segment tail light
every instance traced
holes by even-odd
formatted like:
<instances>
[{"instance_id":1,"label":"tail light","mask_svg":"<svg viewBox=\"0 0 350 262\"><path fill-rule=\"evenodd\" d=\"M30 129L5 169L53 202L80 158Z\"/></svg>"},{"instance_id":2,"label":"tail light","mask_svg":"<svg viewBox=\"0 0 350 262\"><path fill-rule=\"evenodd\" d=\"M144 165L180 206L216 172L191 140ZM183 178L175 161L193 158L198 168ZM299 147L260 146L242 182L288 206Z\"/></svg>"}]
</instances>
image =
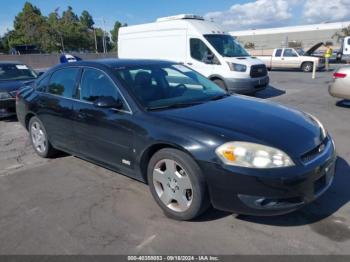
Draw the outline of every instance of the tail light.
<instances>
[{"instance_id":1,"label":"tail light","mask_svg":"<svg viewBox=\"0 0 350 262\"><path fill-rule=\"evenodd\" d=\"M333 78L345 78L347 75L348 74L336 72L333 74Z\"/></svg>"}]
</instances>

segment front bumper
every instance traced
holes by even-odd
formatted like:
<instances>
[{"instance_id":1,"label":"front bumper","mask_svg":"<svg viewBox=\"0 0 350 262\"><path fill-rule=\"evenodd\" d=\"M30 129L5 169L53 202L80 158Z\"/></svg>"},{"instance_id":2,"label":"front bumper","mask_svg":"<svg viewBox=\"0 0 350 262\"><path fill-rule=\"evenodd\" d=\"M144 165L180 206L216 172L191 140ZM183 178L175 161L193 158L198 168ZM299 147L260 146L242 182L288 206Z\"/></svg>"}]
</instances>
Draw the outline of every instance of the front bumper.
<instances>
[{"instance_id":1,"label":"front bumper","mask_svg":"<svg viewBox=\"0 0 350 262\"><path fill-rule=\"evenodd\" d=\"M15 99L7 99L3 100L0 100L0 118L3 118L11 116L16 115L16 103Z\"/></svg>"},{"instance_id":2,"label":"front bumper","mask_svg":"<svg viewBox=\"0 0 350 262\"><path fill-rule=\"evenodd\" d=\"M243 94L252 94L258 91L265 89L269 83L269 76L265 76L263 77L254 78L234 79L227 79L226 81L226 85L229 92Z\"/></svg>"},{"instance_id":3,"label":"front bumper","mask_svg":"<svg viewBox=\"0 0 350 262\"><path fill-rule=\"evenodd\" d=\"M305 164L299 163L292 167L276 169L256 169L244 168L208 163L201 163L201 167L207 179L208 183L209 192L212 204L215 208L239 214L258 215L277 215L291 212L315 200L321 195L331 186L335 172L336 160L335 146L330 138L325 150L315 159Z\"/></svg>"}]
</instances>

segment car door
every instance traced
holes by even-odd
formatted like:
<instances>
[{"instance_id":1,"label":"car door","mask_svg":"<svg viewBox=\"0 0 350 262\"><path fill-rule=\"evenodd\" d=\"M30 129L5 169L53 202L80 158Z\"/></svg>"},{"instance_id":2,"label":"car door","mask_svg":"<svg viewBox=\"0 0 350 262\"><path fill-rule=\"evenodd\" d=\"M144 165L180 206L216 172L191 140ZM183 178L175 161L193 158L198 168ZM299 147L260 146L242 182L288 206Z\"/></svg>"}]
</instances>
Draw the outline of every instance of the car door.
<instances>
[{"instance_id":1,"label":"car door","mask_svg":"<svg viewBox=\"0 0 350 262\"><path fill-rule=\"evenodd\" d=\"M279 68L283 67L282 62L283 62L282 59L282 49L276 49L272 57L272 62L271 60L272 66L272 68Z\"/></svg>"},{"instance_id":2,"label":"car door","mask_svg":"<svg viewBox=\"0 0 350 262\"><path fill-rule=\"evenodd\" d=\"M208 77L214 73L212 72L218 71L214 68L218 66L219 61L211 50L201 39L197 38L190 38L189 41L189 51L190 53L187 60L186 64L190 67L199 72L207 77Z\"/></svg>"},{"instance_id":3,"label":"car door","mask_svg":"<svg viewBox=\"0 0 350 262\"><path fill-rule=\"evenodd\" d=\"M122 96L117 86L107 73L95 68L84 68L81 77L80 83L77 92L77 100L74 105L75 122L74 124L75 136L78 143L79 153L84 157L122 171L129 171L133 169L134 159L132 148L133 134L132 125L130 121L133 116L131 111L126 101ZM120 99L123 104L123 109L102 108L95 106L94 102L101 97L112 97L116 100Z\"/></svg>"},{"instance_id":4,"label":"car door","mask_svg":"<svg viewBox=\"0 0 350 262\"><path fill-rule=\"evenodd\" d=\"M283 58L282 56L283 63L285 68L300 68L300 60L298 55L295 50L290 48L285 48L283 52Z\"/></svg>"},{"instance_id":5,"label":"car door","mask_svg":"<svg viewBox=\"0 0 350 262\"><path fill-rule=\"evenodd\" d=\"M47 84L43 81L43 86L39 88L40 94L37 103L38 107L37 114L43 123L48 135L50 142L56 147L65 151L71 152L75 152L76 148L73 133L73 121L72 117L73 113L73 95L75 92L77 81L80 70L78 67L69 67L65 68L59 69L51 74Z\"/></svg>"}]
</instances>

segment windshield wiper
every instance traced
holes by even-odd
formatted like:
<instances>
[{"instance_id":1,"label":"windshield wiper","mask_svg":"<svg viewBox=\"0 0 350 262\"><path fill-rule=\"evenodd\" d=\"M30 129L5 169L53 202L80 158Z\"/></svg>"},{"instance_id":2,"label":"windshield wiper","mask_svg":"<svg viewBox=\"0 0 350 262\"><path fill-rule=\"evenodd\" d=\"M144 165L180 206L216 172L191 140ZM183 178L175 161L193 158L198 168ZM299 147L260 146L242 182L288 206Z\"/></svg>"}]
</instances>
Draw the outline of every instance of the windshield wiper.
<instances>
[{"instance_id":1,"label":"windshield wiper","mask_svg":"<svg viewBox=\"0 0 350 262\"><path fill-rule=\"evenodd\" d=\"M221 95L214 96L209 99L209 101L213 101L222 99L226 97L231 96L227 93L223 93L225 94L219 94Z\"/></svg>"},{"instance_id":2,"label":"windshield wiper","mask_svg":"<svg viewBox=\"0 0 350 262\"><path fill-rule=\"evenodd\" d=\"M164 105L151 107L146 107L146 110L150 111L166 109L179 108L187 107L195 105L198 105L203 103L203 101L196 101L192 102L186 102L176 103L168 105Z\"/></svg>"}]
</instances>

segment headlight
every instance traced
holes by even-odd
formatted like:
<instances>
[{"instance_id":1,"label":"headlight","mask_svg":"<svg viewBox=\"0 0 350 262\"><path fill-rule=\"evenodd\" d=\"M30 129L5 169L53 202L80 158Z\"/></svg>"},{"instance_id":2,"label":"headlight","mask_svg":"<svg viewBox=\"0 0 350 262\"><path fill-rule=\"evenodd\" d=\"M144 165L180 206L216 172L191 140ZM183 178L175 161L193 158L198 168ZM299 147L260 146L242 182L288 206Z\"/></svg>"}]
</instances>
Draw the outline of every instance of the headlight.
<instances>
[{"instance_id":1,"label":"headlight","mask_svg":"<svg viewBox=\"0 0 350 262\"><path fill-rule=\"evenodd\" d=\"M230 142L224 144L216 149L216 153L223 162L228 165L239 166L243 167L256 168L276 168L293 166L294 164L290 157L282 151L275 148L258 144L246 142Z\"/></svg>"},{"instance_id":2,"label":"headlight","mask_svg":"<svg viewBox=\"0 0 350 262\"><path fill-rule=\"evenodd\" d=\"M9 93L5 92L0 92L0 100L8 99L12 98Z\"/></svg>"},{"instance_id":3,"label":"headlight","mask_svg":"<svg viewBox=\"0 0 350 262\"><path fill-rule=\"evenodd\" d=\"M233 63L228 63L229 67L230 67L231 71L244 72L245 72L247 68L246 65Z\"/></svg>"},{"instance_id":4,"label":"headlight","mask_svg":"<svg viewBox=\"0 0 350 262\"><path fill-rule=\"evenodd\" d=\"M326 129L320 120L311 114L310 113L306 113L311 119L315 121L320 128L322 136L323 139L327 137L327 131Z\"/></svg>"}]
</instances>

